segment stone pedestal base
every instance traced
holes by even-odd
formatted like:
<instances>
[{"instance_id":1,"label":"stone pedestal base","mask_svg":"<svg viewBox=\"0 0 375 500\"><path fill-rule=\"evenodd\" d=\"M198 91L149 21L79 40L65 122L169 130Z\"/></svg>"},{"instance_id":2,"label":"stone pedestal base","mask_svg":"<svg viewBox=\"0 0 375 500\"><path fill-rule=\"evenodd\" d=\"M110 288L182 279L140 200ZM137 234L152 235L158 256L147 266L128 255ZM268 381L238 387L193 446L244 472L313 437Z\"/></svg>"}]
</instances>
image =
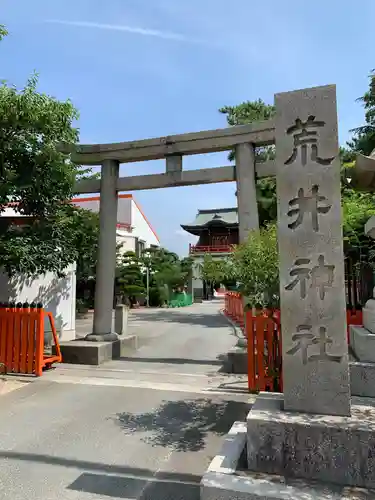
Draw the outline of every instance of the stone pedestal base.
<instances>
[{"instance_id":1,"label":"stone pedestal base","mask_svg":"<svg viewBox=\"0 0 375 500\"><path fill-rule=\"evenodd\" d=\"M261 393L249 414L247 420L247 449L248 467L251 471L302 479L311 479L327 483L368 488L375 488L375 407L352 406L352 417L343 417L324 415L316 415L283 411L283 394Z\"/></svg>"},{"instance_id":2,"label":"stone pedestal base","mask_svg":"<svg viewBox=\"0 0 375 500\"><path fill-rule=\"evenodd\" d=\"M351 394L353 396L366 397L375 398L375 363L351 362L350 365L350 372Z\"/></svg>"},{"instance_id":3,"label":"stone pedestal base","mask_svg":"<svg viewBox=\"0 0 375 500\"><path fill-rule=\"evenodd\" d=\"M245 423L235 422L225 439L222 447L217 456L214 457L202 478L200 500L207 500L324 500L367 500L375 498L375 490L323 483L317 481L298 479L250 471L246 469L245 461L247 429Z\"/></svg>"},{"instance_id":4,"label":"stone pedestal base","mask_svg":"<svg viewBox=\"0 0 375 500\"><path fill-rule=\"evenodd\" d=\"M90 342L115 342L119 340L119 336L115 333L97 334L91 333L87 335L86 335L84 339L85 341Z\"/></svg>"},{"instance_id":5,"label":"stone pedestal base","mask_svg":"<svg viewBox=\"0 0 375 500\"><path fill-rule=\"evenodd\" d=\"M375 335L363 327L354 325L350 325L349 332L350 346L358 360L362 362L373 363L375 362Z\"/></svg>"},{"instance_id":6,"label":"stone pedestal base","mask_svg":"<svg viewBox=\"0 0 375 500\"><path fill-rule=\"evenodd\" d=\"M247 349L242 347L238 347L236 346L228 351L227 356L227 363L226 367L228 373L241 374L247 374L248 368L248 360Z\"/></svg>"},{"instance_id":7,"label":"stone pedestal base","mask_svg":"<svg viewBox=\"0 0 375 500\"><path fill-rule=\"evenodd\" d=\"M369 299L366 303L362 310L363 320L363 325L369 332L374 333L375 331L375 300L373 299Z\"/></svg>"},{"instance_id":8,"label":"stone pedestal base","mask_svg":"<svg viewBox=\"0 0 375 500\"><path fill-rule=\"evenodd\" d=\"M107 361L127 356L136 350L137 346L137 337L133 335L129 336L121 337L117 340L111 342L107 341L95 341L79 340L68 342L62 342L60 345L62 356L62 362L67 363L89 365L99 365Z\"/></svg>"}]
</instances>

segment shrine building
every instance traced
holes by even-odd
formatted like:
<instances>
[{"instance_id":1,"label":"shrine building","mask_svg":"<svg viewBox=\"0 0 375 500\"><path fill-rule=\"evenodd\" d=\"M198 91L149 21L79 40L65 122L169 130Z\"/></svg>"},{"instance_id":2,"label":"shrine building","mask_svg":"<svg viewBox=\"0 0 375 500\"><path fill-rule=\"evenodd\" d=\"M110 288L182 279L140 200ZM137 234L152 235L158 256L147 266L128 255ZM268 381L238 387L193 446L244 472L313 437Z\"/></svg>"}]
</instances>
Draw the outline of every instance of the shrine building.
<instances>
[{"instance_id":1,"label":"shrine building","mask_svg":"<svg viewBox=\"0 0 375 500\"><path fill-rule=\"evenodd\" d=\"M197 302L213 294L213 290L209 290L207 284L200 278L200 266L203 262L204 256L209 254L218 259L224 258L232 252L233 246L239 244L239 233L238 208L222 208L218 209L207 209L199 210L193 223L181 225L182 229L199 238L195 245L189 244L189 255L194 259L192 280L191 287L194 298Z\"/></svg>"}]
</instances>

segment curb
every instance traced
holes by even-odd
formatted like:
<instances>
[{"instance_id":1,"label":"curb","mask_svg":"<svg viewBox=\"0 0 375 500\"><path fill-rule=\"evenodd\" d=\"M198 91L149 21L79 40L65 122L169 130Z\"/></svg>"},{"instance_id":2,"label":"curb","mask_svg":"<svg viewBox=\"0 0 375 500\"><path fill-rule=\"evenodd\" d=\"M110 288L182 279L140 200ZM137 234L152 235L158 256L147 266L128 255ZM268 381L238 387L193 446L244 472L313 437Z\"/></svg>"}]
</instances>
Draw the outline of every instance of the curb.
<instances>
[{"instance_id":1,"label":"curb","mask_svg":"<svg viewBox=\"0 0 375 500\"><path fill-rule=\"evenodd\" d=\"M241 328L230 318L224 313L224 309L220 309L219 312L227 321L232 328L235 336L239 339L239 341L243 340L246 346L247 344L247 340Z\"/></svg>"}]
</instances>

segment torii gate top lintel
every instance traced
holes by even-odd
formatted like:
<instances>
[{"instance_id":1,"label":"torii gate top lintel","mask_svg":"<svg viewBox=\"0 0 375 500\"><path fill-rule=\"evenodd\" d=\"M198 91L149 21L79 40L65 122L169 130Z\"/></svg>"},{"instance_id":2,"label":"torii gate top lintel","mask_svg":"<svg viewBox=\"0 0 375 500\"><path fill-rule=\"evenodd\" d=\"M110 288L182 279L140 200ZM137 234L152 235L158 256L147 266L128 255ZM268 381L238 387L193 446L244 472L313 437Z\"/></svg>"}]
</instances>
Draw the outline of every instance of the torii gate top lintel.
<instances>
[{"instance_id":1,"label":"torii gate top lintel","mask_svg":"<svg viewBox=\"0 0 375 500\"><path fill-rule=\"evenodd\" d=\"M229 150L238 144L251 143L257 146L264 146L273 144L275 140L274 120L267 120L244 125L229 127L222 129L209 130L134 141L104 144L82 145L72 146L61 145L61 152L70 153L72 161L81 165L100 165L106 160L115 160L121 163L160 159L170 156L178 156L199 154Z\"/></svg>"}]
</instances>

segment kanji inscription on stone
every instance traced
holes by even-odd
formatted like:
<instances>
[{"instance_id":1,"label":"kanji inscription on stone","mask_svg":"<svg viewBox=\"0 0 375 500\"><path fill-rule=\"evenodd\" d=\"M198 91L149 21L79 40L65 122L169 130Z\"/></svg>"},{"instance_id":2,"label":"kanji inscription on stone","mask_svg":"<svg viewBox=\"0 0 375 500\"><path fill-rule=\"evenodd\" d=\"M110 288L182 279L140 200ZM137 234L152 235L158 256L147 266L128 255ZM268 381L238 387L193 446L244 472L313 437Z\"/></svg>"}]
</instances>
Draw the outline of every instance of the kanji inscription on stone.
<instances>
[{"instance_id":1,"label":"kanji inscription on stone","mask_svg":"<svg viewBox=\"0 0 375 500\"><path fill-rule=\"evenodd\" d=\"M326 86L275 95L276 178L278 206L278 226L281 326L282 337L284 405L284 410L321 414L350 415L350 395L348 353L346 326L346 310L340 179L340 168L337 125L336 92L335 86Z\"/></svg>"},{"instance_id":2,"label":"kanji inscription on stone","mask_svg":"<svg viewBox=\"0 0 375 500\"><path fill-rule=\"evenodd\" d=\"M288 224L289 229L295 229L303 223L306 214L310 214L312 227L316 233L319 229L318 214L327 214L332 206L327 203L327 197L319 195L319 185L314 185L311 191L311 195L306 196L303 188L299 188L298 191L297 197L290 199L289 204L290 210L287 212L289 217L297 216L294 221Z\"/></svg>"},{"instance_id":3,"label":"kanji inscription on stone","mask_svg":"<svg viewBox=\"0 0 375 500\"><path fill-rule=\"evenodd\" d=\"M296 333L292 336L292 340L296 343L294 347L287 351L287 355L294 355L301 351L302 364L305 365L309 362L320 361L329 361L339 363L343 357L327 353L327 346L332 345L332 339L327 336L327 332L324 326L319 326L317 337L312 331L312 325L297 325ZM309 347L316 346L314 345L319 345L319 353L313 354L308 354Z\"/></svg>"},{"instance_id":4,"label":"kanji inscription on stone","mask_svg":"<svg viewBox=\"0 0 375 500\"><path fill-rule=\"evenodd\" d=\"M333 283L335 266L325 264L325 260L323 255L319 255L317 265L311 267L311 260L307 258L299 258L294 262L294 266L289 273L292 278L294 278L290 283L285 286L285 289L289 291L293 290L299 283L300 287L300 298L305 299L307 295L307 286L310 281L310 288L318 289L319 296L322 301L325 298L326 290L331 287Z\"/></svg>"},{"instance_id":5,"label":"kanji inscription on stone","mask_svg":"<svg viewBox=\"0 0 375 500\"><path fill-rule=\"evenodd\" d=\"M334 156L329 158L323 158L319 156L318 147L318 139L319 141L318 128L326 126L324 121L315 120L315 116L311 115L304 122L300 118L296 118L295 123L287 129L287 134L293 136L294 142L293 152L289 158L285 161L285 166L295 162L297 159L299 150L301 155L301 163L303 167L307 164L308 154L308 146L310 146L310 160L321 165L330 165L334 159Z\"/></svg>"}]
</instances>

